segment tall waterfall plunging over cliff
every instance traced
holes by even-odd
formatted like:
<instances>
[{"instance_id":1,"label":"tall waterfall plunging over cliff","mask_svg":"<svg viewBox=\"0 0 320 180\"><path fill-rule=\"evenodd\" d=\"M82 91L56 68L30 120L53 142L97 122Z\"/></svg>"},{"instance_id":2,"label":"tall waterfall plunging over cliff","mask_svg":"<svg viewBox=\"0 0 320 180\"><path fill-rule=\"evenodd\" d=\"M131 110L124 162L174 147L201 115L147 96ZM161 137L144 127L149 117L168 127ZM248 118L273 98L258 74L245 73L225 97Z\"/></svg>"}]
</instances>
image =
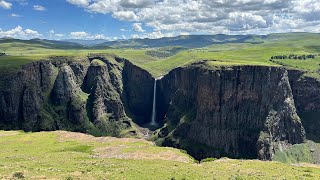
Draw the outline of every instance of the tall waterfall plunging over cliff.
<instances>
[{"instance_id":1,"label":"tall waterfall plunging over cliff","mask_svg":"<svg viewBox=\"0 0 320 180\"><path fill-rule=\"evenodd\" d=\"M154 84L153 99L153 105L152 112L151 123L149 123L153 126L156 126L157 125L156 118L156 103L157 87L157 81L161 79L163 76L160 77L156 78L155 77Z\"/></svg>"},{"instance_id":2,"label":"tall waterfall plunging over cliff","mask_svg":"<svg viewBox=\"0 0 320 180\"><path fill-rule=\"evenodd\" d=\"M157 89L156 91L157 87L156 89L157 83L157 79L154 80L154 84L153 99L153 103L152 114L151 123L149 124L153 125L156 125L156 93Z\"/></svg>"}]
</instances>

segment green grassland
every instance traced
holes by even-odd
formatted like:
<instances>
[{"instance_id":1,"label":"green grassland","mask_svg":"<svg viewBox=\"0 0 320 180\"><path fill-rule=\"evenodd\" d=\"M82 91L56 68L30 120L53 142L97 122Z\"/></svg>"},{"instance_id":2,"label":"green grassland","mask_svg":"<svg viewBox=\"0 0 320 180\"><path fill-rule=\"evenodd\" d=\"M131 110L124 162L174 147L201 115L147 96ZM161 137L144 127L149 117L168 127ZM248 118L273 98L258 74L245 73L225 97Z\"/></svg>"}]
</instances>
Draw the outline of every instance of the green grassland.
<instances>
[{"instance_id":1,"label":"green grassland","mask_svg":"<svg viewBox=\"0 0 320 180\"><path fill-rule=\"evenodd\" d=\"M107 137L95 137L83 134L59 131L55 132L49 132L27 133L16 131L0 131L0 179L16 179L20 178L33 179L320 179L320 167L315 165L307 164L297 164L291 165L278 162L266 162L255 160L235 160L223 158L218 160L214 159L208 159L199 164L187 155L177 149L164 147L157 147L151 142L139 139L122 139Z\"/></svg>"},{"instance_id":2,"label":"green grassland","mask_svg":"<svg viewBox=\"0 0 320 180\"><path fill-rule=\"evenodd\" d=\"M307 71L307 75L313 76L317 76L317 72L320 68L320 60L319 56L315 59L303 61L299 60L284 60L271 62L270 57L276 55L283 55L296 54L300 55L307 54L320 54L320 34L304 33L288 33L286 34L274 34L266 36L256 36L247 42L239 43L214 44L206 47L193 49L188 49L181 45L181 48L177 47L157 48L142 48L138 49L122 48L111 48L107 47L94 49L94 47L89 48L82 48L71 46L68 48L57 48L58 45L50 46L47 44L28 43L28 41L16 42L17 41L9 42L11 41L0 42L0 52L4 52L10 55L0 57L0 70L12 71L29 62L39 60L45 59L49 56L75 56L80 57L85 56L91 53L104 53L113 54L127 59L151 72L155 76L160 76L165 74L174 68L202 60L218 60L208 63L215 66L248 65L277 66L286 66L290 68L301 69Z\"/></svg>"}]
</instances>

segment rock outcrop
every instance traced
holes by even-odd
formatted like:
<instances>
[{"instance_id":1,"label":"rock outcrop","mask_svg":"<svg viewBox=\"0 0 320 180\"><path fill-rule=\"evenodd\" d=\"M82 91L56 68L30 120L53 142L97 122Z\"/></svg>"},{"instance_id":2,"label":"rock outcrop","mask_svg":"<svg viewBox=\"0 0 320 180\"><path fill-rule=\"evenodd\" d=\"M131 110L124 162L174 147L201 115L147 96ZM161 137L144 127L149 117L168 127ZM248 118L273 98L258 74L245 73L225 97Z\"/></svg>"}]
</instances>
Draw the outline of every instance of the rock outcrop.
<instances>
[{"instance_id":1,"label":"rock outcrop","mask_svg":"<svg viewBox=\"0 0 320 180\"><path fill-rule=\"evenodd\" d=\"M96 135L104 135L121 136L126 134L121 132L127 129L134 129L130 114L126 115L126 111L130 112L134 115L139 114L137 121L143 124L148 118L150 112L144 113L137 112L136 108L140 109L145 106L152 106L152 102L150 102L148 95L152 94L152 88L143 88L145 84L152 84L153 80L152 76L144 70L132 64L127 60L116 57L107 57L99 55L92 55L87 58L77 60L65 57L55 57L45 61L36 62L23 66L19 72L6 82L7 87L0 89L0 129L22 129L28 131L53 130L65 130L87 132ZM135 133L131 130L130 133ZM126 82L125 86L123 80Z\"/></svg>"},{"instance_id":2,"label":"rock outcrop","mask_svg":"<svg viewBox=\"0 0 320 180\"><path fill-rule=\"evenodd\" d=\"M296 111L287 73L285 69L276 67L242 66L209 68L203 63L199 63L188 67L182 68L178 68L172 71L159 82L158 92L162 92L158 95L160 109L159 116L165 117L165 121L166 125L161 130L158 136L164 146L172 146L184 149L198 159L209 157L220 157L225 156L237 158L257 158L267 160L271 159L276 149L285 147L291 144L299 143L303 142L305 133Z\"/></svg>"}]
</instances>

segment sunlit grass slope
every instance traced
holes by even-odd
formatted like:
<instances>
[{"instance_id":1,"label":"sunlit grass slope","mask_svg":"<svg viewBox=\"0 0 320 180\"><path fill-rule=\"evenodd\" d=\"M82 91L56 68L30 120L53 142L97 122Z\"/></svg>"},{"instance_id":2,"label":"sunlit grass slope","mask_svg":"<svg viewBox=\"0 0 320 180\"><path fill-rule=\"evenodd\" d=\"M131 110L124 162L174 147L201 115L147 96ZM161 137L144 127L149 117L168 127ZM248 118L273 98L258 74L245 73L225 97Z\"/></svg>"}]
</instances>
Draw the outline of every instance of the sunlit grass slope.
<instances>
[{"instance_id":1,"label":"sunlit grass slope","mask_svg":"<svg viewBox=\"0 0 320 180\"><path fill-rule=\"evenodd\" d=\"M174 148L158 147L154 146L151 142L139 139L120 139L108 137L103 137L99 138L78 133L62 132L64 131L52 132L26 133L14 131L0 131L0 179L7 179L21 177L28 179L127 179L320 179L320 168L317 166L306 165L302 166L285 164L278 162L264 162L256 160L241 160L221 159L209 162L205 162L200 164L194 162L189 156Z\"/></svg>"}]
</instances>

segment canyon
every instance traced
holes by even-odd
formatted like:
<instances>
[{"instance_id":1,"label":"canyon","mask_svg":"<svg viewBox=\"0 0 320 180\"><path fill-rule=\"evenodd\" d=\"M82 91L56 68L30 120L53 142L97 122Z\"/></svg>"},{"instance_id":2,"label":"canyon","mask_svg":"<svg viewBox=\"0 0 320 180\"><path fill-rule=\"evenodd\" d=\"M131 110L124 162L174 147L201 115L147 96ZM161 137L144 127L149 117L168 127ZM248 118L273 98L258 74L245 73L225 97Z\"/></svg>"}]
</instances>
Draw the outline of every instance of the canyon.
<instances>
[{"instance_id":1,"label":"canyon","mask_svg":"<svg viewBox=\"0 0 320 180\"><path fill-rule=\"evenodd\" d=\"M174 69L161 78L155 78L147 71L123 58L107 55L94 54L78 59L73 59L68 57L58 56L25 65L17 73L13 74L3 82L0 91L0 129L9 130L42 131L64 130L88 133L96 136L143 137L141 127L157 126L153 134L154 141L159 145L175 147L186 150L189 154L198 159L209 157L224 157L272 160L275 151L285 149L294 144L303 143L307 138L318 142L320 135L313 124L320 124L315 117L320 111L320 81L314 78L306 77L302 71L287 69L283 67L253 66L211 66L209 61L202 61Z\"/></svg>"}]
</instances>

